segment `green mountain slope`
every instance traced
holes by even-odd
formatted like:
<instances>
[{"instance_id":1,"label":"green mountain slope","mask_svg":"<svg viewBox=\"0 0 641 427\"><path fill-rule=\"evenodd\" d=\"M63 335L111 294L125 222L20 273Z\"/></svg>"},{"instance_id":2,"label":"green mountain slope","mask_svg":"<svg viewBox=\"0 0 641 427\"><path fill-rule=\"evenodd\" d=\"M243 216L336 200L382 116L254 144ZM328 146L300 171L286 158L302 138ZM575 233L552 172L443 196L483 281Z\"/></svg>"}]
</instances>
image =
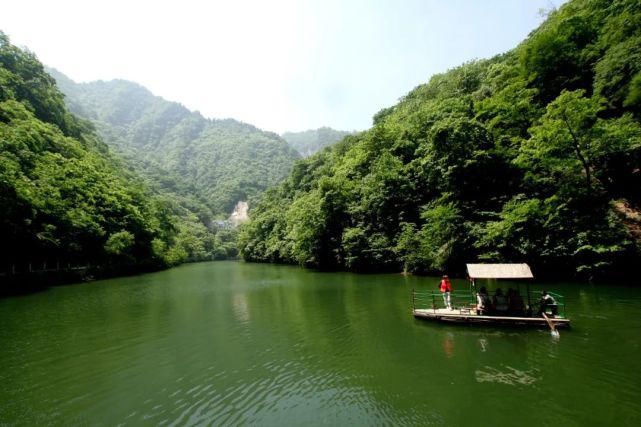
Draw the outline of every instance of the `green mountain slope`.
<instances>
[{"instance_id":1,"label":"green mountain slope","mask_svg":"<svg viewBox=\"0 0 641 427\"><path fill-rule=\"evenodd\" d=\"M241 233L242 253L246 260L295 263L325 269L409 271L413 272L464 271L464 263L477 260L531 263L539 274L596 276L604 274L623 274L640 261L639 243L621 206L637 209L641 199L641 2L630 0L573 0L549 15L548 19L514 50L488 60L474 61L437 76L407 94L398 104L376 114L372 129L347 139L299 163L284 183L271 191L249 212L253 220Z\"/></svg>"},{"instance_id":2,"label":"green mountain slope","mask_svg":"<svg viewBox=\"0 0 641 427\"><path fill-rule=\"evenodd\" d=\"M313 130L308 130L300 132L285 132L280 136L303 157L308 157L312 155L326 147L331 145L341 140L353 132L335 130L328 127L323 127Z\"/></svg>"},{"instance_id":3,"label":"green mountain slope","mask_svg":"<svg viewBox=\"0 0 641 427\"><path fill-rule=\"evenodd\" d=\"M78 85L59 72L51 70L66 97L70 109L77 114L94 122L106 143L127 157L131 164L144 176L175 193L192 195L204 203L215 214L229 214L238 201L254 197L268 187L276 184L289 173L294 162L300 156L277 135L232 119L218 120L209 120L177 103L167 101L154 95L142 86L124 80L100 81ZM163 175L169 181L164 185Z\"/></svg>"},{"instance_id":4,"label":"green mountain slope","mask_svg":"<svg viewBox=\"0 0 641 427\"><path fill-rule=\"evenodd\" d=\"M135 174L129 172L98 137L90 123L77 118L67 110L62 94L35 56L12 45L7 37L0 31L0 240L1 278L28 271L90 265L99 273L147 268L158 268L184 260L183 249L177 245L177 238L188 224L184 210L172 200L167 200L152 193Z\"/></svg>"}]
</instances>

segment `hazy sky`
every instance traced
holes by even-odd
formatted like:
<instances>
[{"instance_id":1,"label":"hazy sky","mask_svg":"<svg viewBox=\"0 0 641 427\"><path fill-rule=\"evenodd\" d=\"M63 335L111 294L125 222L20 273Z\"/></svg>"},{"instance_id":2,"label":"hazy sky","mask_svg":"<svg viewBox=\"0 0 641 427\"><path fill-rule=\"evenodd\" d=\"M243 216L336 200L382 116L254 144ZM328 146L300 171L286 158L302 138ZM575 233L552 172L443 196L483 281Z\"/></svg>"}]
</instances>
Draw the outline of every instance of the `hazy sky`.
<instances>
[{"instance_id":1,"label":"hazy sky","mask_svg":"<svg viewBox=\"0 0 641 427\"><path fill-rule=\"evenodd\" d=\"M0 13L0 29L7 33L15 44L28 47L46 64L56 68L77 81L120 78L136 81L166 99L178 102L211 118L232 117L277 132L330 126L338 129L361 130L371 126L371 117L382 108L392 105L407 92L433 75L472 59L489 57L512 48L542 21L539 10L559 6L563 0L428 0L192 1L119 1L18 0L5 2Z\"/></svg>"}]
</instances>

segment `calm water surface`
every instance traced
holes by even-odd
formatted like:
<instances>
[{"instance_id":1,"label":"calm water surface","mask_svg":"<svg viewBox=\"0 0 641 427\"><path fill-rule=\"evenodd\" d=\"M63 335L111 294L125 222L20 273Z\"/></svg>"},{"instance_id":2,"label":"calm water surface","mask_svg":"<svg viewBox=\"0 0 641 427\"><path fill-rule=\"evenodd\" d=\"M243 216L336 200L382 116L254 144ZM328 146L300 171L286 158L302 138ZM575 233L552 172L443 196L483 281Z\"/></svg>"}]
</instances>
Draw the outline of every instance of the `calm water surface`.
<instances>
[{"instance_id":1,"label":"calm water surface","mask_svg":"<svg viewBox=\"0 0 641 427\"><path fill-rule=\"evenodd\" d=\"M240 262L214 262L188 265L153 274L54 288L38 294L0 299L0 424L109 425L221 425L254 424L279 426L304 425L641 425L641 288L574 284L545 285L566 295L568 313L575 326L555 340L546 330L511 330L436 324L413 319L410 310L410 289L436 289L436 278L310 272L295 267L245 264ZM454 287L467 286L455 280Z\"/></svg>"}]
</instances>

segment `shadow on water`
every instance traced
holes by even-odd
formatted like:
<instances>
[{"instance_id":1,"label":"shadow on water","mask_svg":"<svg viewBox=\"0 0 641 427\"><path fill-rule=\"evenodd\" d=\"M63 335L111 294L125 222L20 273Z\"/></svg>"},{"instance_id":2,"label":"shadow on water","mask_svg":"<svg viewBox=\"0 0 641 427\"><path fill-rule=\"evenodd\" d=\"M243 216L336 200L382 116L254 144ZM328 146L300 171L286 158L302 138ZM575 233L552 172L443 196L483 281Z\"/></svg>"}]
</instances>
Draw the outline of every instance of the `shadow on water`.
<instances>
[{"instance_id":1,"label":"shadow on water","mask_svg":"<svg viewBox=\"0 0 641 427\"><path fill-rule=\"evenodd\" d=\"M54 272L23 274L18 274L9 276L5 275L0 277L0 298L4 297L13 296L26 295L47 290L53 286L75 283L81 282L85 280L86 276L85 272L67 272L63 271L59 272Z\"/></svg>"},{"instance_id":2,"label":"shadow on water","mask_svg":"<svg viewBox=\"0 0 641 427\"><path fill-rule=\"evenodd\" d=\"M84 283L93 281L99 279L105 279L117 277L123 277L139 275L161 270L156 266L133 266L129 267L109 268L103 267L62 269L58 271L54 270L27 272L12 274L4 273L0 274L0 298L25 295L46 291L53 287Z\"/></svg>"}]
</instances>

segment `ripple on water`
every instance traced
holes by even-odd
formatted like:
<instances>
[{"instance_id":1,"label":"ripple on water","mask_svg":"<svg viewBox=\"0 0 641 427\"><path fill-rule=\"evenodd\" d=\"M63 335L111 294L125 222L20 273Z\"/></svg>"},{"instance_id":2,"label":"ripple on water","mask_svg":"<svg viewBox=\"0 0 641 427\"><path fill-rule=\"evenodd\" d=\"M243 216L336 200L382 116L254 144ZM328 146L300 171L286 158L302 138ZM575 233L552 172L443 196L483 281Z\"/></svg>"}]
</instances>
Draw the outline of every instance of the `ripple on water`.
<instances>
[{"instance_id":1,"label":"ripple on water","mask_svg":"<svg viewBox=\"0 0 641 427\"><path fill-rule=\"evenodd\" d=\"M530 331L459 327L415 322L408 312L409 287L426 279L385 276L356 276L339 273L315 274L291 268L230 263L194 264L157 274L85 286L79 285L21 299L0 301L0 381L0 423L32 425L44 424L175 425L458 425L474 422L475 410L497 404L530 416L523 425L602 424L637 425L640 418L641 372L638 355L641 344L640 289L587 288L583 295L568 299L573 326L555 343L547 330ZM508 417L487 412L482 424L503 425ZM616 408L587 415L586 407ZM541 418L540 407L550 416Z\"/></svg>"},{"instance_id":2,"label":"ripple on water","mask_svg":"<svg viewBox=\"0 0 641 427\"><path fill-rule=\"evenodd\" d=\"M322 423L362 423L364 419L375 420L381 424L415 424L426 419L424 413L407 413L402 420L392 406L388 407L372 397L366 388L344 384L348 376L340 370L329 370L319 374L308 370L305 366L290 360L272 360L264 364L262 372L251 382L239 372L224 375L206 369L204 377L188 377L180 381L183 388L161 390L151 399L145 401L146 409L138 413L139 420L149 422L154 420L159 424L179 425L186 424L234 425L241 424L267 424L278 425L292 419L290 415L299 413L304 416L321 411L326 415ZM163 408L156 401L173 402ZM319 419L312 418L307 421L319 423ZM163 395L172 397L166 400Z\"/></svg>"},{"instance_id":3,"label":"ripple on water","mask_svg":"<svg viewBox=\"0 0 641 427\"><path fill-rule=\"evenodd\" d=\"M480 383L490 382L514 386L524 385L529 386L533 384L539 380L538 374L537 370L534 369L526 371L516 369L506 365L503 369L499 369L488 366L485 366L484 368L476 370L475 375L476 381Z\"/></svg>"}]
</instances>

